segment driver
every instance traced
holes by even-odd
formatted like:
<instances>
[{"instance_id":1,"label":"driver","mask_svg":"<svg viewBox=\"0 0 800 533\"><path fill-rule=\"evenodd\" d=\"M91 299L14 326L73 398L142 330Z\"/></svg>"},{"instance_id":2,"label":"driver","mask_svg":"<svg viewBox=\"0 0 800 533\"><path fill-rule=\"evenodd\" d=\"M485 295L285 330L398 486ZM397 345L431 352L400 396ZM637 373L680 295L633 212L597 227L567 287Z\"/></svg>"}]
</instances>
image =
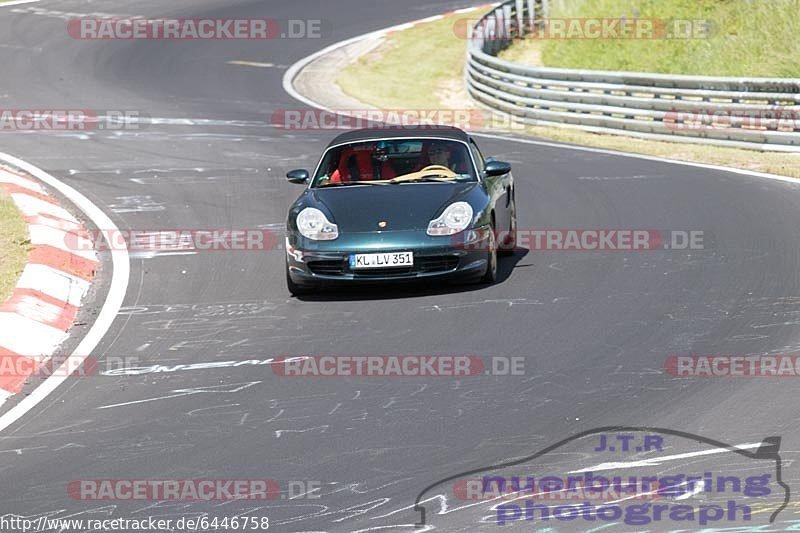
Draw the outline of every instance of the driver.
<instances>
[{"instance_id":1,"label":"driver","mask_svg":"<svg viewBox=\"0 0 800 533\"><path fill-rule=\"evenodd\" d=\"M462 174L466 173L468 164L464 156L464 150L461 150L456 143L441 141L432 141L427 148L427 159L430 165L438 165L443 166L458 174Z\"/></svg>"},{"instance_id":2,"label":"driver","mask_svg":"<svg viewBox=\"0 0 800 533\"><path fill-rule=\"evenodd\" d=\"M453 169L451 167L450 158L450 150L444 143L438 142L433 142L428 149L428 159L431 165L438 165Z\"/></svg>"}]
</instances>

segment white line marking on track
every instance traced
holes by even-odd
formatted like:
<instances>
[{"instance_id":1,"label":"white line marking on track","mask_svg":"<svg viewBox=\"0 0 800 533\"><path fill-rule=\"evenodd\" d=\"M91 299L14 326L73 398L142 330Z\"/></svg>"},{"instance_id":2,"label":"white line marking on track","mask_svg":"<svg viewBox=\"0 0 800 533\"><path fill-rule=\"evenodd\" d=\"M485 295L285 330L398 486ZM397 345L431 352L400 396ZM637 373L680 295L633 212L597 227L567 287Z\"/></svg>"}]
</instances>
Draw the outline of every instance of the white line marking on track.
<instances>
[{"instance_id":1,"label":"white line marking on track","mask_svg":"<svg viewBox=\"0 0 800 533\"><path fill-rule=\"evenodd\" d=\"M241 66L246 66L260 68L271 68L278 67L281 65L275 65L274 63L266 62L259 62L239 60L233 60L227 62L227 64Z\"/></svg>"},{"instance_id":2,"label":"white line marking on track","mask_svg":"<svg viewBox=\"0 0 800 533\"><path fill-rule=\"evenodd\" d=\"M0 389L0 405L5 402L6 399L13 395L13 394L3 389Z\"/></svg>"},{"instance_id":3,"label":"white line marking on track","mask_svg":"<svg viewBox=\"0 0 800 533\"><path fill-rule=\"evenodd\" d=\"M705 489L704 484L697 483L699 484L694 485L691 491L688 491L681 495L674 498L677 500L684 500L689 499L693 496L700 493ZM683 482L680 486L687 486L687 482Z\"/></svg>"},{"instance_id":4,"label":"white line marking on track","mask_svg":"<svg viewBox=\"0 0 800 533\"><path fill-rule=\"evenodd\" d=\"M24 4L39 2L41 0L11 0L13 1L5 2L0 2L0 8L5 7Z\"/></svg>"},{"instance_id":5,"label":"white line marking on track","mask_svg":"<svg viewBox=\"0 0 800 533\"><path fill-rule=\"evenodd\" d=\"M429 525L425 525L420 530L416 524L397 524L395 525L383 526L379 526L369 527L365 529L354 530L353 533L369 533L375 531L385 530L389 529L396 530L400 528L404 528L415 529L415 533L421 533L433 530L435 526Z\"/></svg>"},{"instance_id":6,"label":"white line marking on track","mask_svg":"<svg viewBox=\"0 0 800 533\"><path fill-rule=\"evenodd\" d=\"M79 368L100 342L113 323L123 303L127 289L130 272L130 267L127 248L122 247L114 247L111 252L113 271L107 297L94 323L74 351L53 374L16 405L0 417L0 433L39 404L69 377L68 372L73 372ZM99 208L78 191L35 166L13 156L0 152L0 160L4 161L20 168L57 190L82 211L98 228L107 228L118 232L119 230L110 218Z\"/></svg>"},{"instance_id":7,"label":"white line marking on track","mask_svg":"<svg viewBox=\"0 0 800 533\"><path fill-rule=\"evenodd\" d=\"M407 29L413 28L415 24L413 23L405 23L394 27L392 31L401 31Z\"/></svg>"},{"instance_id":8,"label":"white line marking on track","mask_svg":"<svg viewBox=\"0 0 800 533\"><path fill-rule=\"evenodd\" d=\"M234 393L239 392L253 386L262 383L259 381L241 383L211 386L171 390L172 394L158 397L96 407L99 409L106 409L116 407L120 407L169 399L205 393Z\"/></svg>"},{"instance_id":9,"label":"white line marking on track","mask_svg":"<svg viewBox=\"0 0 800 533\"><path fill-rule=\"evenodd\" d=\"M136 251L130 253L130 259L152 259L157 257L176 256L197 255L198 252L192 251Z\"/></svg>"}]
</instances>

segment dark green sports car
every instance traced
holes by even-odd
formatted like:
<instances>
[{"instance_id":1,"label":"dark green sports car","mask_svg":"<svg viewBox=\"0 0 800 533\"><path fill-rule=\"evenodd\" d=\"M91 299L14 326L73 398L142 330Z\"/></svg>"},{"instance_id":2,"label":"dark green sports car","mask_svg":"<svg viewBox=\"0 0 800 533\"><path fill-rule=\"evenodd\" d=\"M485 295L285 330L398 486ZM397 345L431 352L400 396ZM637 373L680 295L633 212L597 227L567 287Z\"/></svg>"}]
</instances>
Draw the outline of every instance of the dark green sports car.
<instances>
[{"instance_id":1,"label":"dark green sports car","mask_svg":"<svg viewBox=\"0 0 800 533\"><path fill-rule=\"evenodd\" d=\"M335 138L326 149L312 177L307 170L295 170L287 173L288 181L308 186L289 210L286 237L286 276L289 291L296 296L326 286L369 282L377 283L434 279L438 280L492 283L496 280L498 248L501 252L513 249L516 224L514 186L510 164L484 158L473 139L465 132L457 128L441 127L424 129L393 128L350 131Z\"/></svg>"}]
</instances>

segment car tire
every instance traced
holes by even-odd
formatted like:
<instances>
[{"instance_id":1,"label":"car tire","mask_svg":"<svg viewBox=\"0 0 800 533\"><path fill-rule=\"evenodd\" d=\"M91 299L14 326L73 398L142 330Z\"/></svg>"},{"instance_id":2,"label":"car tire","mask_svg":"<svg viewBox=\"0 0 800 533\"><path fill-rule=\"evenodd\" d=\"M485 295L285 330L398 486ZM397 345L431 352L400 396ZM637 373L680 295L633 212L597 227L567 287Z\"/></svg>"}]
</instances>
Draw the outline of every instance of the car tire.
<instances>
[{"instance_id":1,"label":"car tire","mask_svg":"<svg viewBox=\"0 0 800 533\"><path fill-rule=\"evenodd\" d=\"M493 221L489 229L489 247L486 272L481 279L480 282L486 284L493 284L497 281L498 259L498 255L496 237L494 222Z\"/></svg>"},{"instance_id":2,"label":"car tire","mask_svg":"<svg viewBox=\"0 0 800 533\"><path fill-rule=\"evenodd\" d=\"M504 241L500 246L498 254L505 256L513 255L516 248L516 234L517 230L516 211L516 204L514 199L510 210L511 214L509 224L509 232Z\"/></svg>"},{"instance_id":3,"label":"car tire","mask_svg":"<svg viewBox=\"0 0 800 533\"><path fill-rule=\"evenodd\" d=\"M291 278L289 272L288 265L286 265L286 282L287 288L289 292L292 296L300 296L307 295L313 292L313 288L306 286L302 286L295 283Z\"/></svg>"}]
</instances>

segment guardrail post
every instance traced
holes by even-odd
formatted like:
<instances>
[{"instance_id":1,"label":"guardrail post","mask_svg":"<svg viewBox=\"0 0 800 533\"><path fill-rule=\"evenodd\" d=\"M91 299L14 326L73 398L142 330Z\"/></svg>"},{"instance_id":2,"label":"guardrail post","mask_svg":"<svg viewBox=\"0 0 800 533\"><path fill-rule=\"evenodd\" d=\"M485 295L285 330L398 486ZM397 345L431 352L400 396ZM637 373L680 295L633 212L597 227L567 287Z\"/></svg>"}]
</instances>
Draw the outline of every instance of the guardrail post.
<instances>
[{"instance_id":1,"label":"guardrail post","mask_svg":"<svg viewBox=\"0 0 800 533\"><path fill-rule=\"evenodd\" d=\"M535 20L536 14L536 0L527 0L528 7L527 18L527 28L526 33L530 33L534 31Z\"/></svg>"},{"instance_id":2,"label":"guardrail post","mask_svg":"<svg viewBox=\"0 0 800 533\"><path fill-rule=\"evenodd\" d=\"M484 51L485 34L484 36L485 29L485 25L482 18L474 25L468 24L466 29L467 43L467 54L469 57L474 49Z\"/></svg>"},{"instance_id":3,"label":"guardrail post","mask_svg":"<svg viewBox=\"0 0 800 533\"><path fill-rule=\"evenodd\" d=\"M492 55L495 55L500 52L503 48L501 43L505 36L504 33L505 27L503 21L503 11L501 6L495 10L494 16L495 24L495 38L492 47L493 51Z\"/></svg>"},{"instance_id":4,"label":"guardrail post","mask_svg":"<svg viewBox=\"0 0 800 533\"><path fill-rule=\"evenodd\" d=\"M513 37L513 21L511 4L507 3L502 6L503 39L502 44L502 49L506 48L510 44Z\"/></svg>"},{"instance_id":5,"label":"guardrail post","mask_svg":"<svg viewBox=\"0 0 800 533\"><path fill-rule=\"evenodd\" d=\"M486 45L485 52L493 56L496 52L497 34L497 21L495 16L488 16L485 20L485 43Z\"/></svg>"}]
</instances>

